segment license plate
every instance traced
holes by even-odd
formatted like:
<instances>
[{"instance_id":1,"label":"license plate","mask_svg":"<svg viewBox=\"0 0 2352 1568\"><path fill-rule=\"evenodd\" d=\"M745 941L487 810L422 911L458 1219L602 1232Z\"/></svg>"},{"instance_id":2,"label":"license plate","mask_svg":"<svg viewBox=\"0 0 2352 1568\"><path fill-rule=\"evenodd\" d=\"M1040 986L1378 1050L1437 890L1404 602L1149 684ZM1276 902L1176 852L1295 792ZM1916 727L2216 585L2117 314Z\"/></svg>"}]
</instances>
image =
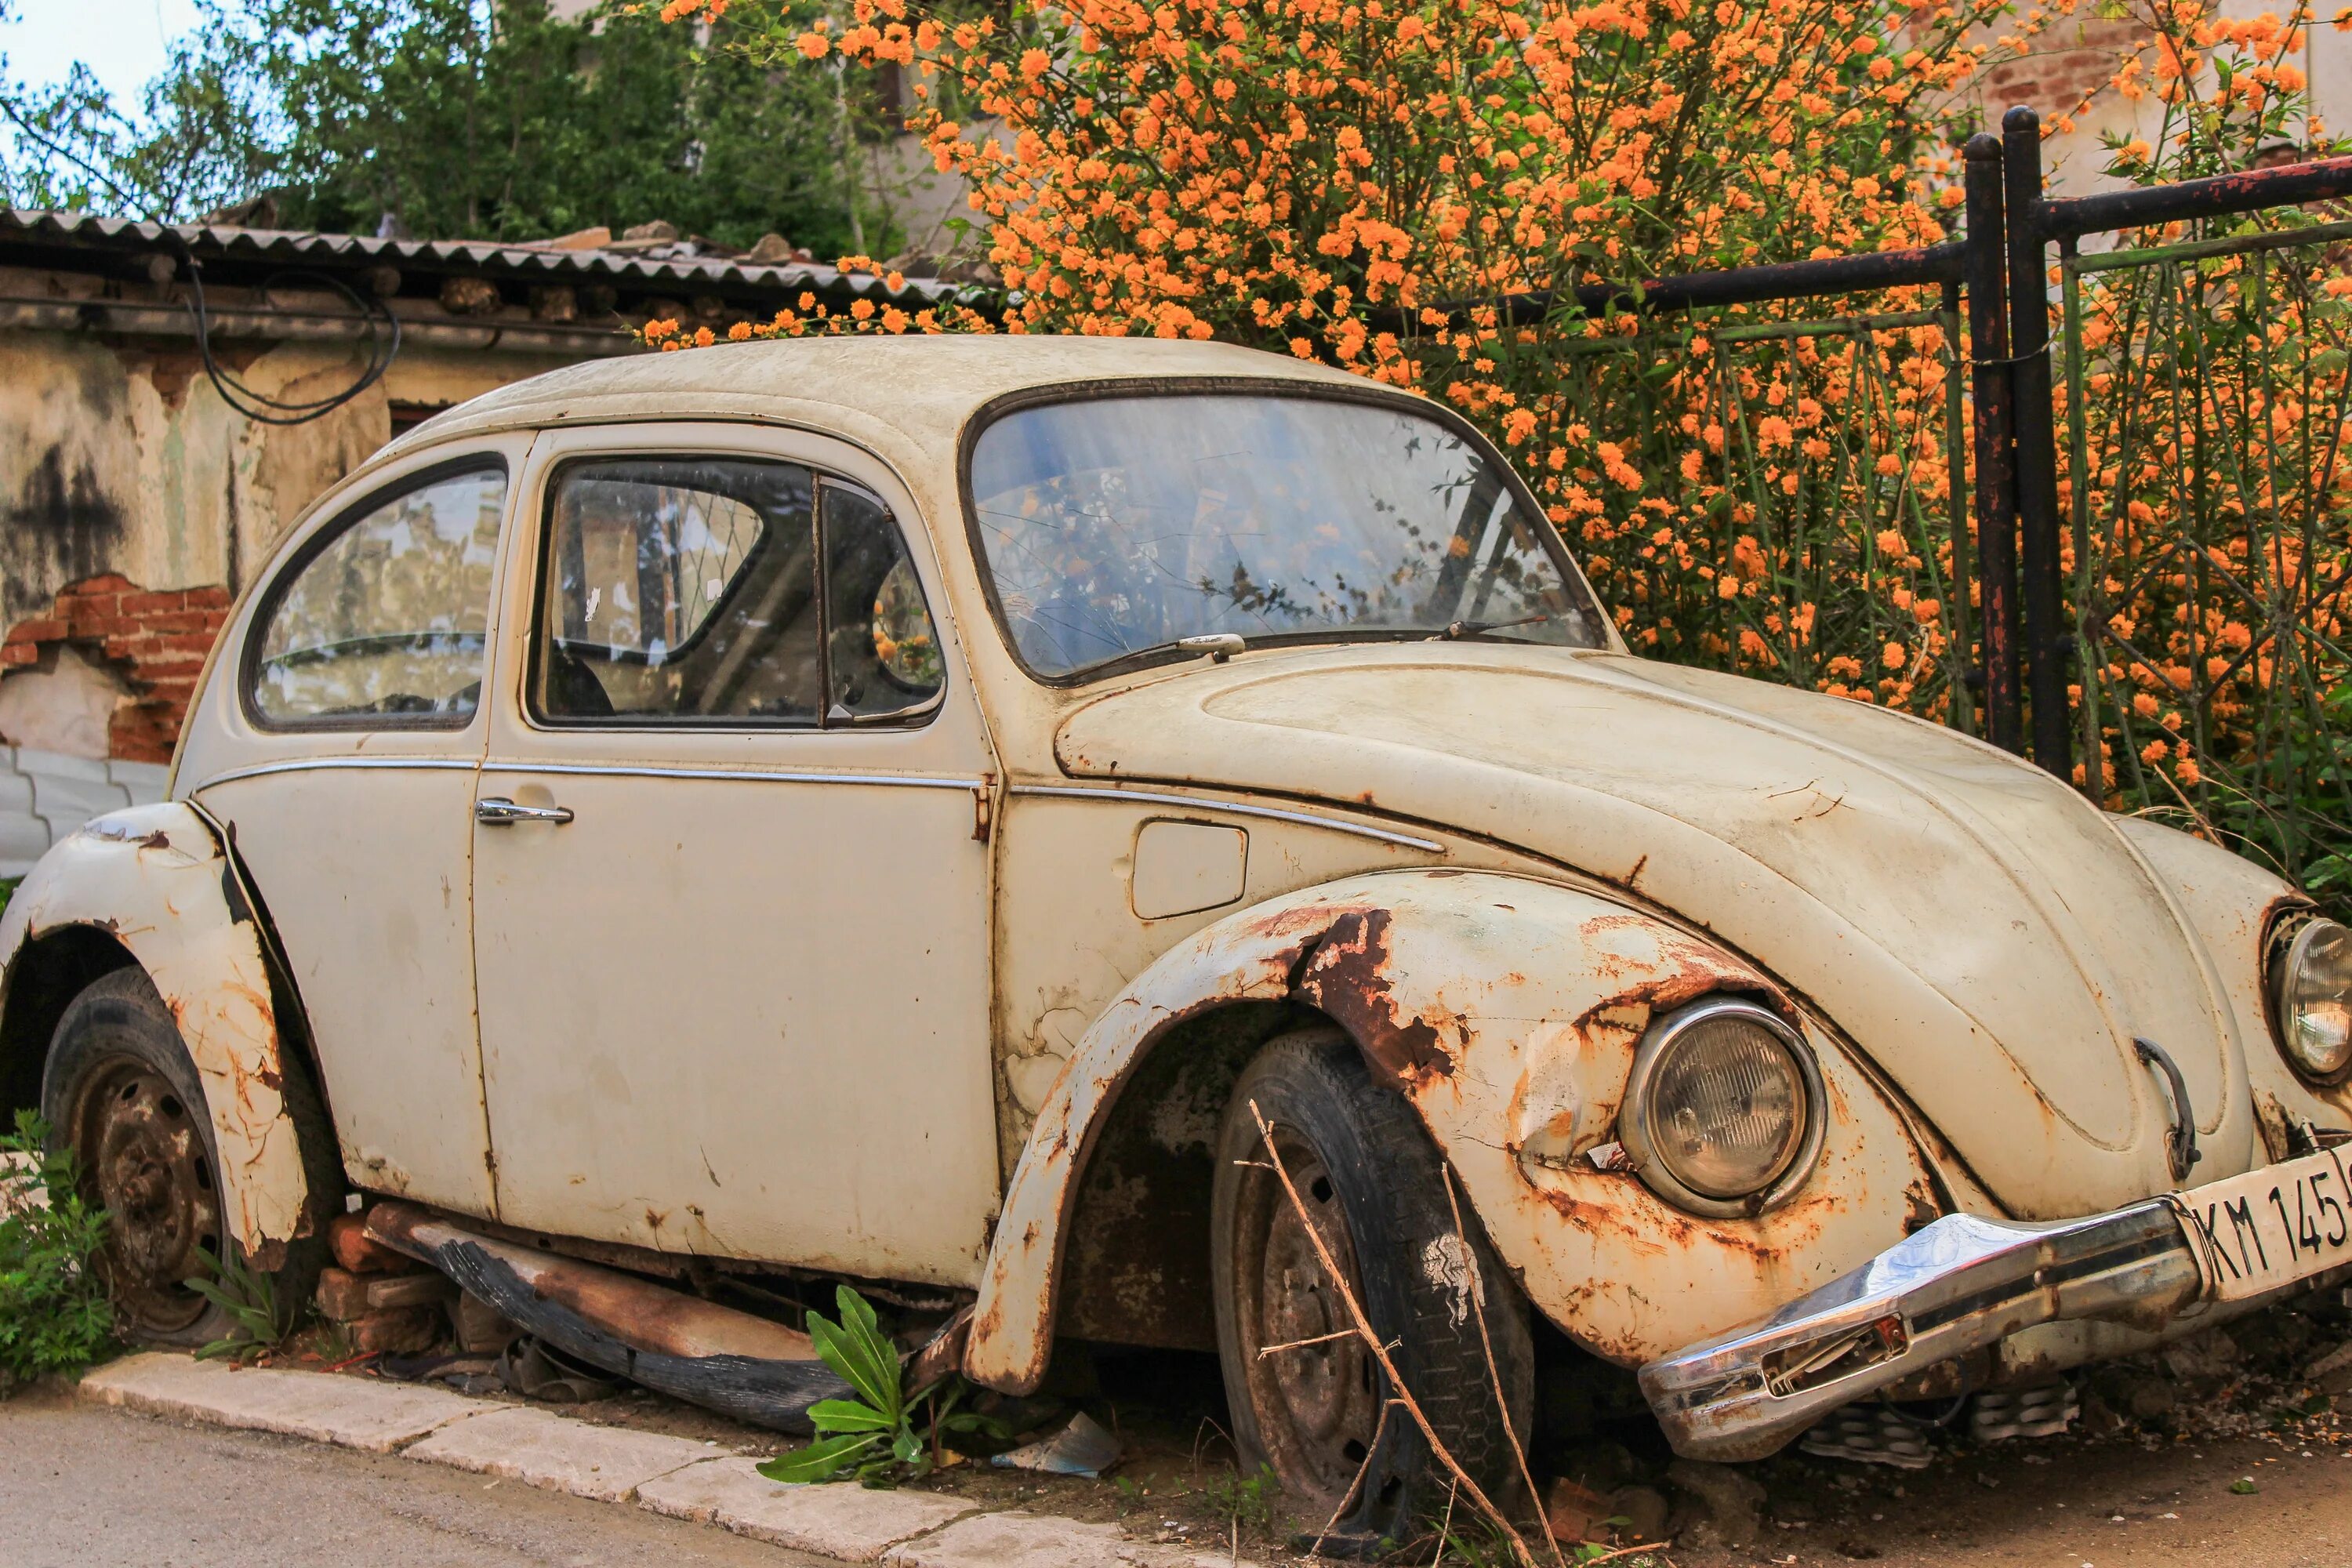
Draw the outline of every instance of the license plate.
<instances>
[{"instance_id":1,"label":"license plate","mask_svg":"<svg viewBox=\"0 0 2352 1568\"><path fill-rule=\"evenodd\" d=\"M2343 1150L2331 1148L2175 1194L2174 1199L2213 1299L2236 1301L2259 1296L2352 1260L2352 1163Z\"/></svg>"}]
</instances>

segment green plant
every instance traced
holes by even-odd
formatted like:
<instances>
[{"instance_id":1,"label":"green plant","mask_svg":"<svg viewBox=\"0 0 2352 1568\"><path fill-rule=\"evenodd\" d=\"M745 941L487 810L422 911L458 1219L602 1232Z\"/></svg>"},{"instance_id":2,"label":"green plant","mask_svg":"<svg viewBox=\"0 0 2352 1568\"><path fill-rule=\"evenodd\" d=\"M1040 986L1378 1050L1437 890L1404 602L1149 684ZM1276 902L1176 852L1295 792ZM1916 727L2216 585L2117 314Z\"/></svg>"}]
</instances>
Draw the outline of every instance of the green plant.
<instances>
[{"instance_id":1,"label":"green plant","mask_svg":"<svg viewBox=\"0 0 2352 1568\"><path fill-rule=\"evenodd\" d=\"M275 1350L292 1331L294 1313L282 1308L272 1278L251 1268L232 1247L217 1257L199 1246L196 1256L213 1278L190 1279L189 1288L230 1316L230 1333L204 1346L196 1352L200 1359L226 1355L242 1358Z\"/></svg>"},{"instance_id":2,"label":"green plant","mask_svg":"<svg viewBox=\"0 0 2352 1568\"><path fill-rule=\"evenodd\" d=\"M4 911L12 895L21 881L22 878L0 878L0 911Z\"/></svg>"},{"instance_id":3,"label":"green plant","mask_svg":"<svg viewBox=\"0 0 2352 1568\"><path fill-rule=\"evenodd\" d=\"M821 1400L808 1411L818 1439L803 1449L777 1457L758 1467L761 1474L778 1482L797 1483L855 1478L869 1485L927 1473L936 1464L941 1435L980 1433L1002 1436L1002 1427L986 1417L956 1408L968 1386L954 1373L908 1392L897 1350L880 1330L874 1309L847 1286L837 1287L838 1325L813 1310L808 1315L808 1330L822 1361L850 1385L856 1398Z\"/></svg>"},{"instance_id":4,"label":"green plant","mask_svg":"<svg viewBox=\"0 0 2352 1568\"><path fill-rule=\"evenodd\" d=\"M89 1206L79 1194L75 1158L70 1148L49 1149L47 1127L32 1110L19 1110L13 1133L0 1137L0 1390L41 1374L74 1372L102 1357L112 1344L114 1321L101 1271L94 1265L104 1242L106 1215Z\"/></svg>"},{"instance_id":5,"label":"green plant","mask_svg":"<svg viewBox=\"0 0 2352 1568\"><path fill-rule=\"evenodd\" d=\"M1239 1531L1272 1535L1276 1525L1275 1504L1282 1489L1270 1465L1262 1463L1256 1473L1245 1477L1235 1471L1211 1476L1202 1489L1202 1495L1220 1514L1225 1516Z\"/></svg>"}]
</instances>

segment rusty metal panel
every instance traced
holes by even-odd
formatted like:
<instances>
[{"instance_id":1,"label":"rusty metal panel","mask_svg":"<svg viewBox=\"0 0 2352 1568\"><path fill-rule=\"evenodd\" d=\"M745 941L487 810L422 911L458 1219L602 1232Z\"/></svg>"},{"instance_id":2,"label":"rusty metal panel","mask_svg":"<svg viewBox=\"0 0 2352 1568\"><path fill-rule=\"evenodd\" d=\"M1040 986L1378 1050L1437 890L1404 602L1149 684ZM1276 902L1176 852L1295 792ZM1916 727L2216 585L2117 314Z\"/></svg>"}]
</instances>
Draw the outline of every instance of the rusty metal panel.
<instances>
[{"instance_id":1,"label":"rusty metal panel","mask_svg":"<svg viewBox=\"0 0 2352 1568\"><path fill-rule=\"evenodd\" d=\"M2242 1169L2255 1148L2243 1058L2192 935L2150 871L2105 817L2057 781L1950 731L1839 700L1612 654L1457 645L1403 645L1269 654L1106 695L1066 721L1056 755L1072 774L1338 795L1412 822L1444 824L1614 882L1721 939L1823 1011L1930 1116L2000 1200L2022 1217L2063 1217L2119 1205L2168 1187L2163 1091L2134 1056L2133 1037L2155 1038L2181 1064L2216 1169Z\"/></svg>"},{"instance_id":2,"label":"rusty metal panel","mask_svg":"<svg viewBox=\"0 0 2352 1568\"><path fill-rule=\"evenodd\" d=\"M0 947L12 966L26 943L64 926L94 926L119 940L146 972L171 1013L204 1086L233 1234L250 1257L269 1268L300 1230L309 1192L300 1156L281 1092L280 1040L260 931L211 825L186 803L166 802L100 816L48 851L0 914Z\"/></svg>"},{"instance_id":3,"label":"rusty metal panel","mask_svg":"<svg viewBox=\"0 0 2352 1568\"><path fill-rule=\"evenodd\" d=\"M1863 1261L1941 1210L1941 1188L1895 1110L1833 1041L1759 971L1684 932L1595 894L1525 878L1443 868L1360 876L1275 900L1207 927L1160 957L1101 1014L1054 1085L1015 1173L977 1305L966 1371L992 1387L1027 1388L1042 1375L1054 1329L1066 1222L1076 1171L1138 1063L1172 1026L1234 1001L1287 1000L1314 1006L1348 1026L1377 1071L1407 1095L1454 1167L1496 1248L1540 1310L1597 1352L1629 1364L1748 1319ZM1636 1043L1653 1013L1717 989L1755 994L1802 1022L1823 1068L1829 1131L1813 1174L1780 1207L1749 1220L1701 1220L1670 1208L1627 1171L1596 1169L1589 1155L1609 1139Z\"/></svg>"}]
</instances>

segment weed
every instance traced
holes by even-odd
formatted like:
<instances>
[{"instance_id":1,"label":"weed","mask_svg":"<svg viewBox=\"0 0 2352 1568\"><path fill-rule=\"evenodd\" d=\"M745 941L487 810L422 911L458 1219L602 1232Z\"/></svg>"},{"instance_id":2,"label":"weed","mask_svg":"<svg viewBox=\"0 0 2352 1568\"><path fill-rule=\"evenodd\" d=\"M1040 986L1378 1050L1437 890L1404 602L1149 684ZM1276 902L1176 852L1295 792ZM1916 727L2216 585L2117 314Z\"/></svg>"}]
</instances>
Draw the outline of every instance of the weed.
<instances>
[{"instance_id":1,"label":"weed","mask_svg":"<svg viewBox=\"0 0 2352 1568\"><path fill-rule=\"evenodd\" d=\"M1202 1493L1213 1508L1243 1531L1271 1535L1276 1528L1276 1500L1280 1494L1280 1485L1270 1465L1262 1464L1257 1472L1245 1478L1237 1471L1210 1476Z\"/></svg>"},{"instance_id":2,"label":"weed","mask_svg":"<svg viewBox=\"0 0 2352 1568\"><path fill-rule=\"evenodd\" d=\"M189 1288L229 1315L231 1325L228 1334L204 1346L196 1352L199 1358L227 1356L244 1359L275 1350L292 1331L294 1312L282 1309L271 1276L252 1269L232 1246L218 1258L200 1247L196 1256L212 1278L190 1279Z\"/></svg>"},{"instance_id":3,"label":"weed","mask_svg":"<svg viewBox=\"0 0 2352 1568\"><path fill-rule=\"evenodd\" d=\"M86 1205L78 1189L75 1156L69 1148L48 1149L48 1130L35 1113L20 1110L12 1134L0 1135L0 1391L44 1374L76 1372L105 1355L114 1343L114 1317L97 1260L104 1243L106 1215Z\"/></svg>"},{"instance_id":4,"label":"weed","mask_svg":"<svg viewBox=\"0 0 2352 1568\"><path fill-rule=\"evenodd\" d=\"M856 1398L822 1400L808 1410L818 1439L803 1449L777 1457L758 1467L762 1476L785 1483L833 1480L852 1477L872 1486L927 1473L937 1462L940 1435L982 1432L1002 1436L1002 1427L988 1418L956 1408L969 1386L955 1373L914 1391L908 1391L897 1350L880 1331L875 1310L847 1286L837 1287L838 1325L814 1310L807 1314L808 1329L821 1360L852 1387Z\"/></svg>"}]
</instances>

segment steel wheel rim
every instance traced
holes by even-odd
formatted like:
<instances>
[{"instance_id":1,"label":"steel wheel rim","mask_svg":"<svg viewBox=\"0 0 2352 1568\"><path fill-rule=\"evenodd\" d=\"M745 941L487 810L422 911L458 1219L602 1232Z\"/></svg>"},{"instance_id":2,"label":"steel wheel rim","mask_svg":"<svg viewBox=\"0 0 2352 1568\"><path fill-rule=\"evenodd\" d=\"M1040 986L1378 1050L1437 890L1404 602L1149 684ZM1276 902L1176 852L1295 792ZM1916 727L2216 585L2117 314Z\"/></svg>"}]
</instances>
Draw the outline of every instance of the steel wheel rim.
<instances>
[{"instance_id":1,"label":"steel wheel rim","mask_svg":"<svg viewBox=\"0 0 2352 1568\"><path fill-rule=\"evenodd\" d=\"M1233 1265L1236 1339L1260 1448L1287 1490L1328 1508L1338 1506L1361 1468L1377 1427L1381 1384L1377 1365L1359 1337L1339 1291L1324 1268L1298 1214L1272 1168L1254 1163L1244 1171L1237 1195ZM1295 1132L1276 1127L1275 1143L1315 1226L1359 1303L1363 1300L1359 1268L1335 1183L1319 1155Z\"/></svg>"},{"instance_id":2,"label":"steel wheel rim","mask_svg":"<svg viewBox=\"0 0 2352 1568\"><path fill-rule=\"evenodd\" d=\"M129 1327L148 1332L169 1333L185 1331L201 1318L209 1304L184 1283L203 1271L197 1248L220 1255L220 1205L211 1158L193 1110L162 1074L136 1058L115 1057L99 1063L83 1088L74 1121L73 1143L80 1157L84 1196L108 1213L104 1261L112 1295Z\"/></svg>"}]
</instances>

